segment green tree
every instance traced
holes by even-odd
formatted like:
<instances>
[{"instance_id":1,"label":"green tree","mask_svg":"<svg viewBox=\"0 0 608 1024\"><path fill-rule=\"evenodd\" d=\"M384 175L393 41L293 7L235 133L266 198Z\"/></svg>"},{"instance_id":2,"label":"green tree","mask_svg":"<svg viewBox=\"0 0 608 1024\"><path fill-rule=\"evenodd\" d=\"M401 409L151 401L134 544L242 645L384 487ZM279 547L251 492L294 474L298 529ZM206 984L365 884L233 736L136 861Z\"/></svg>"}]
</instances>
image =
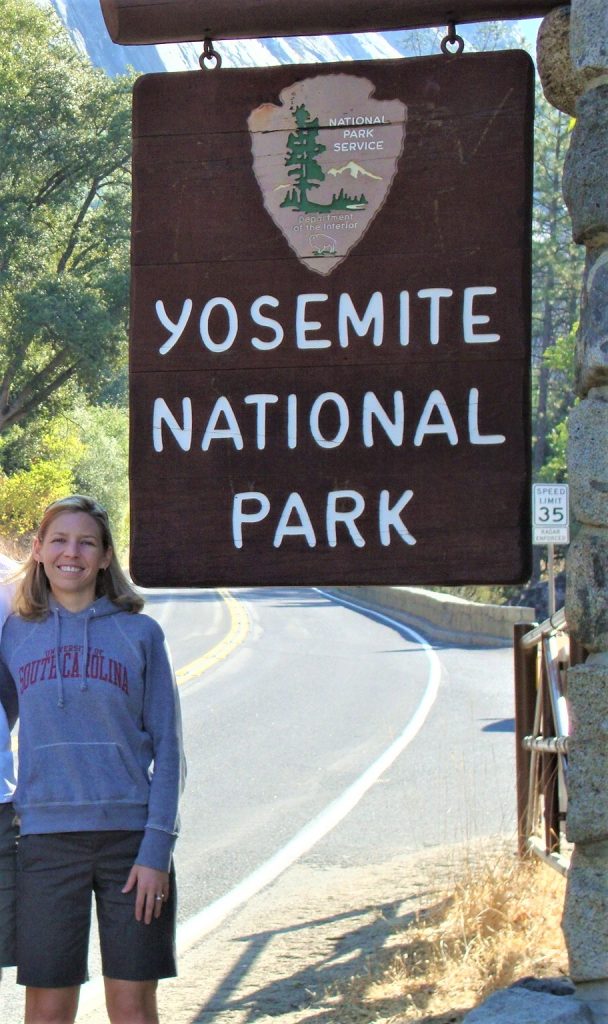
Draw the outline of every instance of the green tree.
<instances>
[{"instance_id":1,"label":"green tree","mask_svg":"<svg viewBox=\"0 0 608 1024\"><path fill-rule=\"evenodd\" d=\"M568 413L578 401L574 395L574 355L579 323L575 321L570 332L558 338L555 343L546 349L543 359L545 374L549 383L546 420L548 424L543 463L538 472L538 480L566 482L567 472Z\"/></svg>"},{"instance_id":2,"label":"green tree","mask_svg":"<svg viewBox=\"0 0 608 1024\"><path fill-rule=\"evenodd\" d=\"M326 146L318 142L319 126L318 118L312 118L303 104L296 108L294 115L297 130L288 136L287 145L288 152L284 164L291 169L287 173L296 177L297 188L289 205L294 205L298 210L307 211L315 209L308 199L308 192L313 188L318 188L325 177L324 173L316 157L326 150Z\"/></svg>"},{"instance_id":3,"label":"green tree","mask_svg":"<svg viewBox=\"0 0 608 1024\"><path fill-rule=\"evenodd\" d=\"M110 79L77 53L54 15L29 0L2 0L0 84L0 425L0 431L32 417L42 406L47 414L70 397L67 381L76 381L86 393L93 396L109 382L125 352L128 268L130 180L130 79Z\"/></svg>"},{"instance_id":4,"label":"green tree","mask_svg":"<svg viewBox=\"0 0 608 1024\"><path fill-rule=\"evenodd\" d=\"M72 475L69 467L52 462L39 462L27 470L19 471L10 477L0 478L0 528L14 539L21 539L32 533L39 522L44 508L51 502L70 493L73 489L72 484Z\"/></svg>"},{"instance_id":5,"label":"green tree","mask_svg":"<svg viewBox=\"0 0 608 1024\"><path fill-rule=\"evenodd\" d=\"M31 436L18 427L14 429L15 435L12 439L14 448L22 447L17 467L8 475L0 475L0 528L18 541L28 537L36 527L46 506L52 501L69 493L74 490L73 466L83 453L83 445L74 426L59 418L31 432ZM6 434L0 449L0 456L4 455Z\"/></svg>"},{"instance_id":6,"label":"green tree","mask_svg":"<svg viewBox=\"0 0 608 1024\"><path fill-rule=\"evenodd\" d=\"M81 449L79 457L75 460L73 472L76 491L94 496L107 509L113 530L114 541L119 555L124 554L128 539L129 482L128 475L128 416L127 411L110 405L94 406L81 404L75 411L75 417Z\"/></svg>"},{"instance_id":7,"label":"green tree","mask_svg":"<svg viewBox=\"0 0 608 1024\"><path fill-rule=\"evenodd\" d=\"M126 410L111 405L91 406L81 399L71 408L63 411L48 421L39 415L27 428L17 425L9 429L0 438L0 462L6 475L0 471L0 528L18 540L32 532L48 502L72 492L91 494L105 506L112 522L115 542L120 555L125 551L128 533L128 415Z\"/></svg>"},{"instance_id":8,"label":"green tree","mask_svg":"<svg viewBox=\"0 0 608 1024\"><path fill-rule=\"evenodd\" d=\"M573 327L578 315L578 304L584 257L580 247L573 243L571 222L561 194L563 163L571 129L570 119L553 108L544 99L539 88L536 106L534 203L533 208L533 294L532 351L534 431L533 450L533 473L536 479L541 479L546 461L554 458L549 439L556 427L566 416L574 401L573 356L574 340Z\"/></svg>"}]
</instances>

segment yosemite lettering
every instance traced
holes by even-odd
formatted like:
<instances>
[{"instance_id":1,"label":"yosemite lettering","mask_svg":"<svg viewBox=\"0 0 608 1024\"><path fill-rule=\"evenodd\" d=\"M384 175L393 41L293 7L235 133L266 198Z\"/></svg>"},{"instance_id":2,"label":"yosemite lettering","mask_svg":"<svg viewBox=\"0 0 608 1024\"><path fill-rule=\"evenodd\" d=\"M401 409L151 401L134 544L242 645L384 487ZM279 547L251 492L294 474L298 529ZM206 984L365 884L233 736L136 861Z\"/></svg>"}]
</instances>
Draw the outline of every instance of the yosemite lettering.
<instances>
[{"instance_id":1,"label":"yosemite lettering","mask_svg":"<svg viewBox=\"0 0 608 1024\"><path fill-rule=\"evenodd\" d=\"M392 301L397 312L399 325L397 338L388 339L392 344L405 347L415 340L437 346L441 340L441 311L444 303L458 301L460 310L461 339L464 344L485 344L499 342L499 333L480 330L490 321L489 315L478 310L481 299L487 301L498 292L495 286L479 285L464 288L462 294L455 297L453 289L437 286L420 289L412 296L409 290L402 290ZM315 318L325 312L329 297L327 293L305 293L296 295L292 329L289 333L299 350L326 349L333 347L349 348L352 332L361 338L371 333L373 346L378 347L385 342L385 319L386 301L381 291L375 291L369 298L365 310L357 311L350 295L345 292L339 296L333 337L318 337L322 323ZM254 326L265 329L265 334L252 333L249 322L245 326L234 302L225 296L214 296L204 302L198 318L198 331L203 347L213 353L227 352L234 344L249 344L258 351L269 352L286 342L284 319L278 319L279 300L271 294L263 294L254 299L248 310L248 319ZM169 335L158 350L161 356L167 355L180 340L193 314L194 304L192 298L185 298L177 320L169 314L162 299L156 301L155 307L157 318ZM411 323L412 302L416 300L425 308L427 327L423 338L411 338Z\"/></svg>"}]
</instances>

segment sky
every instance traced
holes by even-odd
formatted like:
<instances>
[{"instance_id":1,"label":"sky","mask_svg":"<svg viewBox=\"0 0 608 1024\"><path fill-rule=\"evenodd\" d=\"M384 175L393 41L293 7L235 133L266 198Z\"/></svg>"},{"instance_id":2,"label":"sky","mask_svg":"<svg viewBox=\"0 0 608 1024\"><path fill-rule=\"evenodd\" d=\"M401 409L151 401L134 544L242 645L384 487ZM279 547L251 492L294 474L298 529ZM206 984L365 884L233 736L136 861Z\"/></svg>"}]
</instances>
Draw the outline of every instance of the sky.
<instances>
[{"instance_id":1,"label":"sky","mask_svg":"<svg viewBox=\"0 0 608 1024\"><path fill-rule=\"evenodd\" d=\"M518 29L531 44L535 46L538 30L542 19L521 19L515 23Z\"/></svg>"}]
</instances>

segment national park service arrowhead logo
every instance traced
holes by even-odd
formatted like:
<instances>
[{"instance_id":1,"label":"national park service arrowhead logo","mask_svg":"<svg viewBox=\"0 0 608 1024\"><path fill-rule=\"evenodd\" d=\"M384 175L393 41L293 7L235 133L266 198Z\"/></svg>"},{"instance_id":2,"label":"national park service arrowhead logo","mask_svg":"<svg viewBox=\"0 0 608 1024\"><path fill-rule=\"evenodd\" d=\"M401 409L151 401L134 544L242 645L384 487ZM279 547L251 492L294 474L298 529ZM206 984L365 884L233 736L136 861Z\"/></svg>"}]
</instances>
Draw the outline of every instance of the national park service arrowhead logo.
<instances>
[{"instance_id":1,"label":"national park service arrowhead logo","mask_svg":"<svg viewBox=\"0 0 608 1024\"><path fill-rule=\"evenodd\" d=\"M398 99L380 101L371 98L375 86L367 79L344 74L326 74L298 82L280 92L280 105L265 104L253 110L248 119L252 147L254 172L262 193L265 207L297 256L308 268L322 275L331 273L363 236L383 205L392 185L404 144L407 107Z\"/></svg>"}]
</instances>

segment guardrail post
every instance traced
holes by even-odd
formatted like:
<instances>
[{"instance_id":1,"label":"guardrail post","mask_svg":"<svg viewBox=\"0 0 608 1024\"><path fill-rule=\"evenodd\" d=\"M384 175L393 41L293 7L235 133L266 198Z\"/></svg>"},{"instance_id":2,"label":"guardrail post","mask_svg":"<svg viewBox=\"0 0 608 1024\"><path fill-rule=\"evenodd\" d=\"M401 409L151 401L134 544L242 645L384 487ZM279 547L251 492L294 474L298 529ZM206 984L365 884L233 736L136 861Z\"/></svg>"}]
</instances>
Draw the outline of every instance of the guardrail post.
<instances>
[{"instance_id":1,"label":"guardrail post","mask_svg":"<svg viewBox=\"0 0 608 1024\"><path fill-rule=\"evenodd\" d=\"M537 646L525 649L520 640L533 627L528 623L519 623L514 626L514 664L515 700L516 779L518 835L518 855L523 858L528 854L526 825L529 790L531 753L523 748L523 738L533 732L537 685Z\"/></svg>"},{"instance_id":2,"label":"guardrail post","mask_svg":"<svg viewBox=\"0 0 608 1024\"><path fill-rule=\"evenodd\" d=\"M558 759L556 754L545 752L541 753L541 773L540 784L544 799L543 811L545 832L545 850L547 854L559 852L560 848L560 822L558 784ZM557 732L556 728L547 678L548 668L546 661L547 655L544 642L541 646L542 726L542 736L555 736Z\"/></svg>"}]
</instances>

